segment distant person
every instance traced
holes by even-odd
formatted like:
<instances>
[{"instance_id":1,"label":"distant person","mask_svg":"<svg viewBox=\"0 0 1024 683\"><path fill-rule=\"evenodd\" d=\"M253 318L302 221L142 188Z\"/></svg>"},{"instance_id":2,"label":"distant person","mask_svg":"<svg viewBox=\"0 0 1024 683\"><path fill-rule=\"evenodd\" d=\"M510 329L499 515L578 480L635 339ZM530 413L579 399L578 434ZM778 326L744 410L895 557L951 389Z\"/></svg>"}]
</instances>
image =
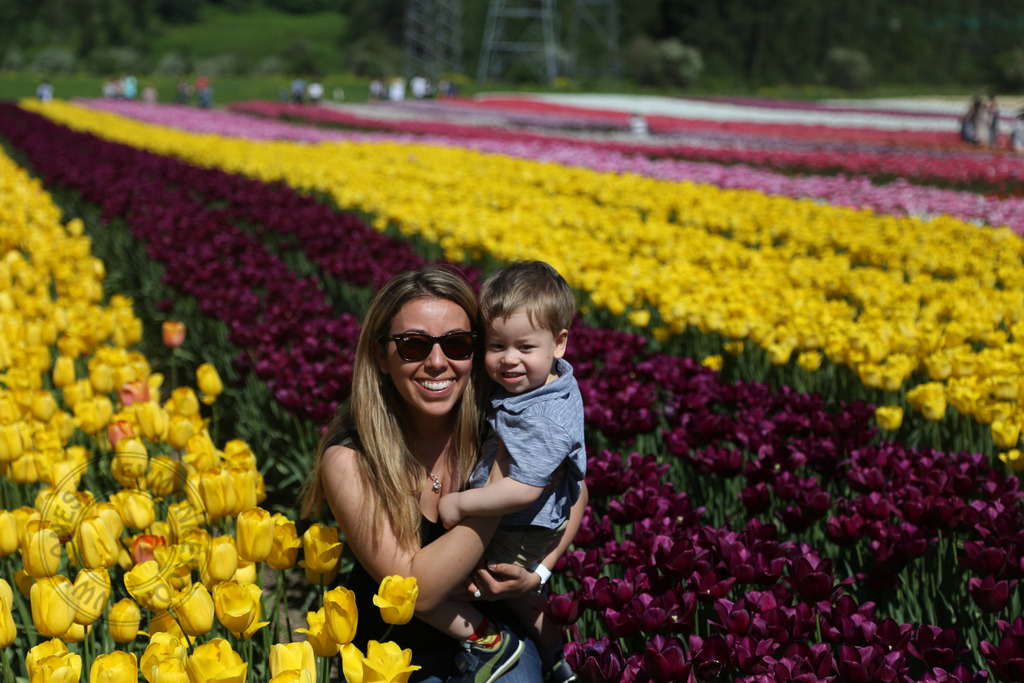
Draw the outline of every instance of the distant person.
<instances>
[{"instance_id":1,"label":"distant person","mask_svg":"<svg viewBox=\"0 0 1024 683\"><path fill-rule=\"evenodd\" d=\"M371 100L384 100L386 89L382 80L376 78L371 81L369 87L369 96Z\"/></svg>"},{"instance_id":2,"label":"distant person","mask_svg":"<svg viewBox=\"0 0 1024 683\"><path fill-rule=\"evenodd\" d=\"M158 92L152 84L146 84L142 90L142 101L148 104L155 104L158 100Z\"/></svg>"},{"instance_id":3,"label":"distant person","mask_svg":"<svg viewBox=\"0 0 1024 683\"><path fill-rule=\"evenodd\" d=\"M416 76L411 79L410 84L411 92L414 98L419 99L425 98L429 95L430 83L424 76Z\"/></svg>"},{"instance_id":4,"label":"distant person","mask_svg":"<svg viewBox=\"0 0 1024 683\"><path fill-rule=\"evenodd\" d=\"M395 77L390 81L388 92L388 98L392 101L401 101L405 99L406 83L405 78L399 77Z\"/></svg>"},{"instance_id":5,"label":"distant person","mask_svg":"<svg viewBox=\"0 0 1024 683\"><path fill-rule=\"evenodd\" d=\"M629 127L632 134L640 136L645 136L650 132L646 118L641 113L633 113L629 119Z\"/></svg>"},{"instance_id":6,"label":"distant person","mask_svg":"<svg viewBox=\"0 0 1024 683\"><path fill-rule=\"evenodd\" d=\"M1017 154L1024 154L1024 109L1021 109L1013 119L1011 123L1010 138L1010 147L1013 152Z\"/></svg>"},{"instance_id":7,"label":"distant person","mask_svg":"<svg viewBox=\"0 0 1024 683\"><path fill-rule=\"evenodd\" d=\"M106 99L116 99L120 97L121 93L121 87L119 81L112 77L105 81L102 87L102 96Z\"/></svg>"},{"instance_id":8,"label":"distant person","mask_svg":"<svg viewBox=\"0 0 1024 683\"><path fill-rule=\"evenodd\" d=\"M309 97L310 103L316 105L320 103L323 97L324 90L323 85L318 82L311 82L306 89Z\"/></svg>"},{"instance_id":9,"label":"distant person","mask_svg":"<svg viewBox=\"0 0 1024 683\"><path fill-rule=\"evenodd\" d=\"M305 96L306 86L305 80L300 77L296 77L291 84L291 92L292 102L295 104L303 104Z\"/></svg>"},{"instance_id":10,"label":"distant person","mask_svg":"<svg viewBox=\"0 0 1024 683\"><path fill-rule=\"evenodd\" d=\"M176 88L176 103L183 105L187 105L191 97L192 88L187 79L181 78L178 82Z\"/></svg>"},{"instance_id":11,"label":"distant person","mask_svg":"<svg viewBox=\"0 0 1024 683\"><path fill-rule=\"evenodd\" d=\"M200 75L197 79L195 85L198 107L206 109L212 107L213 93L213 89L210 83L210 79L205 75Z\"/></svg>"},{"instance_id":12,"label":"distant person","mask_svg":"<svg viewBox=\"0 0 1024 683\"><path fill-rule=\"evenodd\" d=\"M999 106L995 94L990 94L987 107L989 119L989 145L994 148L998 146L998 127L1000 116Z\"/></svg>"},{"instance_id":13,"label":"distant person","mask_svg":"<svg viewBox=\"0 0 1024 683\"><path fill-rule=\"evenodd\" d=\"M121 94L126 99L135 99L138 94L137 78L129 74L124 77L121 82Z\"/></svg>"},{"instance_id":14,"label":"distant person","mask_svg":"<svg viewBox=\"0 0 1024 683\"><path fill-rule=\"evenodd\" d=\"M37 97L42 103L47 103L52 101L54 94L54 86L46 80L44 80L37 86L36 93Z\"/></svg>"},{"instance_id":15,"label":"distant person","mask_svg":"<svg viewBox=\"0 0 1024 683\"><path fill-rule=\"evenodd\" d=\"M969 144L982 145L988 145L990 130L990 120L988 108L980 96L975 96L972 100L971 105L961 121L961 139Z\"/></svg>"}]
</instances>

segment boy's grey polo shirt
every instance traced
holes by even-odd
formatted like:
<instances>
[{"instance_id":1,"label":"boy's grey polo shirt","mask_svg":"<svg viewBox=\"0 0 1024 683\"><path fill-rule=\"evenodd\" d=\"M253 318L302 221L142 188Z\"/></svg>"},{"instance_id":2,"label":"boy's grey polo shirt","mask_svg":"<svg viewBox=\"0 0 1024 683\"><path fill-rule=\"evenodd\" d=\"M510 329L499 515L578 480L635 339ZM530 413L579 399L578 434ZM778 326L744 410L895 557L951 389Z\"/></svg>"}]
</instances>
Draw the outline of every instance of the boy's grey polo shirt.
<instances>
[{"instance_id":1,"label":"boy's grey polo shirt","mask_svg":"<svg viewBox=\"0 0 1024 683\"><path fill-rule=\"evenodd\" d=\"M498 445L494 433L500 437L510 455L510 478L532 486L546 487L557 469L565 462L565 474L560 484L523 510L504 516L501 525L533 525L554 529L567 519L571 508L578 498L586 471L586 454L584 440L584 416L583 401L570 364L563 359L558 359L556 367L559 378L524 394L511 394L500 387L495 390L488 413L488 423L494 431L482 446L482 457L469 483L473 488L483 486L489 474Z\"/></svg>"}]
</instances>

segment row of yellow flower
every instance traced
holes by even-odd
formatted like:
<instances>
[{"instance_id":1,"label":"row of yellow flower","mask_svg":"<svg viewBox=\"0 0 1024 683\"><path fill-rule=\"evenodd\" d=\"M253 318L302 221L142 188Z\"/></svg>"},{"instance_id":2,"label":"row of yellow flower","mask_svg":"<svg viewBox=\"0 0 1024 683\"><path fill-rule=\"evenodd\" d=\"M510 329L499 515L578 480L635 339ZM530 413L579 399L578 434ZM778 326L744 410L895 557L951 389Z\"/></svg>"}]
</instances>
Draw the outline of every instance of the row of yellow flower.
<instances>
[{"instance_id":1,"label":"row of yellow flower","mask_svg":"<svg viewBox=\"0 0 1024 683\"><path fill-rule=\"evenodd\" d=\"M140 671L147 681L245 681L249 666L231 644L247 642L265 627L259 565L280 572L293 568L302 549L305 574L315 587L332 583L338 572L342 547L336 528L313 524L300 538L294 522L258 507L266 495L254 452L244 441L232 439L221 450L212 441L200 403L214 404L224 387L212 364L201 365L196 378L202 398L189 386L178 387L161 403L162 376L152 372L145 355L129 349L140 339L142 327L126 297L116 296L102 305L104 265L90 254L90 243L78 218L63 226L60 213L44 190L10 159L0 153L0 345L3 377L0 397L0 488L9 509L0 509L0 563L13 577L14 587L0 577L0 668L11 681L10 645L32 643L23 660L28 681L78 681L85 668L91 680L136 681ZM264 651L274 681L316 681L315 656L327 661L340 653L349 681L408 679L411 653L392 643L372 643L365 656L351 644L357 624L354 596L345 588L325 592L323 608L308 614L304 641L268 644ZM411 618L417 595L415 580L388 576L375 599L388 623L404 623ZM186 330L178 323L166 323L163 336L168 347L180 346ZM134 644L142 631L150 641L140 657L113 644ZM121 581L128 596L111 604L116 579ZM87 480L103 490L82 489ZM105 616L106 629L93 628Z\"/></svg>"},{"instance_id":2,"label":"row of yellow flower","mask_svg":"<svg viewBox=\"0 0 1024 683\"><path fill-rule=\"evenodd\" d=\"M786 365L795 353L801 366L814 371L824 358L853 369L866 387L898 392L917 369L927 372L951 405L986 424L998 422L1000 434L1012 433L1024 416L1021 411L1024 316L1024 242L1007 229L982 229L946 216L927 220L890 216L746 191L593 171L427 144L337 142L312 145L279 141L251 141L182 132L60 102L45 106L26 101L23 105L71 127L191 162L329 194L341 205L374 214L378 229L390 223L441 245L451 260L490 255L497 259L543 258L559 269L575 287L588 293L594 303L666 339L690 326L726 338L724 350L737 353L748 339L767 351L773 363ZM911 396L911 406L933 416L939 407L931 389Z\"/></svg>"}]
</instances>

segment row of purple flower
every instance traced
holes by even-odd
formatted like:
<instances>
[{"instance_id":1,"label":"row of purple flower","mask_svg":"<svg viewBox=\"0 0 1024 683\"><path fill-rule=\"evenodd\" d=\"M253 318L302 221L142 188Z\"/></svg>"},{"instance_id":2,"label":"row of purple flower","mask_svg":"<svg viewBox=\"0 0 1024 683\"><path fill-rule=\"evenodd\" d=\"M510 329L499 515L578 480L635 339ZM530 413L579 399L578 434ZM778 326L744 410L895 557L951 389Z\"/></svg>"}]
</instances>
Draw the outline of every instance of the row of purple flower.
<instances>
[{"instance_id":1,"label":"row of purple flower","mask_svg":"<svg viewBox=\"0 0 1024 683\"><path fill-rule=\"evenodd\" d=\"M979 456L916 450L876 439L870 406L860 403L826 407L819 397L752 384L725 385L695 361L650 353L641 337L579 326L574 330L572 355L586 403L588 424L610 447L590 454L592 504L574 550L564 561L568 592L552 597L552 611L575 629L569 655L584 680L707 680L724 677L752 680L979 680L979 651L996 674L1015 681L1024 658L1024 626L984 616L1005 616L1022 570L1022 503L1016 480L991 469ZM376 234L361 222L287 189L193 167L65 129L14 107L0 105L0 132L49 185L66 185L102 208L106 219L123 218L176 291L196 298L204 314L228 323L232 342L246 351L235 364L266 381L276 399L295 415L321 423L347 395L358 320L334 310L317 278L297 278L260 237L263 230L298 246L330 277L355 286L376 285L393 273L423 262L407 245ZM937 624L876 615L874 594L885 586L924 580L937 569L946 578L934 587L951 603ZM662 457L614 450L653 433ZM732 515L724 524L707 524L707 509L717 504ZM826 529L818 547L797 540L802 532ZM782 541L776 519L790 535Z\"/></svg>"}]
</instances>

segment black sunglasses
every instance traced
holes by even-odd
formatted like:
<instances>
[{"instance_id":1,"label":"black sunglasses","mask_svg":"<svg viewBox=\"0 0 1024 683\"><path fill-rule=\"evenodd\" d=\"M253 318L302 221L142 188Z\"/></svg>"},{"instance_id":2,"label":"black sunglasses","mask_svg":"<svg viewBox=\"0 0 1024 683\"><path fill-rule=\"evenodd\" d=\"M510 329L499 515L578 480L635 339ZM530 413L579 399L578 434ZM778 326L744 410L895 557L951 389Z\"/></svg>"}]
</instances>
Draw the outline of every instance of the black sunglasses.
<instances>
[{"instance_id":1,"label":"black sunglasses","mask_svg":"<svg viewBox=\"0 0 1024 683\"><path fill-rule=\"evenodd\" d=\"M430 336L425 334L413 333L393 335L386 335L380 339L382 346L386 346L387 342L392 341L396 342L396 349L400 358L407 362L421 361L428 357L434 345L439 343L445 356L451 360L466 360L474 354L474 342L477 336L476 332L451 332L439 337Z\"/></svg>"}]
</instances>

